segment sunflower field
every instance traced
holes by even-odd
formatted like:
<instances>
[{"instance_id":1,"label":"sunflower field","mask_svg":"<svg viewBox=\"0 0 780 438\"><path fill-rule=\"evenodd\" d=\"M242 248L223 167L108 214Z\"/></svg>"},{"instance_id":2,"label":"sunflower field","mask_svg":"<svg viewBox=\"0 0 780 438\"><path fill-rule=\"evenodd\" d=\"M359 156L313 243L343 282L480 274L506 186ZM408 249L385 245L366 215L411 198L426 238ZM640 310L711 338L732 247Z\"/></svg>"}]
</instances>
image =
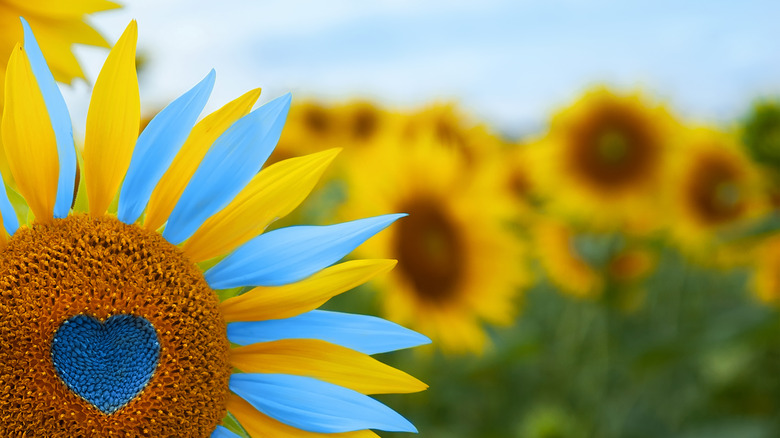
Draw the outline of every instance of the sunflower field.
<instances>
[{"instance_id":1,"label":"sunflower field","mask_svg":"<svg viewBox=\"0 0 780 438\"><path fill-rule=\"evenodd\" d=\"M221 83L212 69L169 99L156 80L157 63L171 70L162 77L187 84L187 69L160 57L133 19L114 29L97 24L126 7L135 13L155 6L141 2L0 0L0 111L0 437L391 438L416 432L427 438L779 438L780 434L780 99L771 90L743 98L745 111L716 121L690 115L652 87L590 79L536 112L537 124L507 127L456 98L426 98L402 104L364 92L329 93L303 85L319 74L306 64L329 56L311 52L296 68L309 74L278 84L242 83L233 76ZM235 49L214 23L218 8L185 9L201 25L150 31L203 49L193 59ZM341 17L338 4L293 32L279 24L301 46L317 46L318 21ZM249 40L263 32L238 20L229 31ZM390 23L401 6L383 5L379 15ZM258 42L240 61L269 55ZM243 90L221 101L224 92L235 85ZM367 60L382 48L356 52ZM344 44L363 47L351 33Z\"/></svg>"},{"instance_id":2,"label":"sunflower field","mask_svg":"<svg viewBox=\"0 0 780 438\"><path fill-rule=\"evenodd\" d=\"M381 314L430 336L433 345L387 359L432 385L427 392L395 399L428 437L502 437L770 437L779 433L780 386L773 372L780 365L778 327L780 224L774 212L777 170L768 151L779 150L780 104L759 102L734 130L689 125L646 95L599 87L573 99L572 105L551 116L550 130L519 139L507 139L466 118L455 105L437 104L412 112L393 112L361 102L330 106L308 102L293 107L287 129L276 151L282 156L311 152L310 144L342 145L341 164L326 174L313 204L304 206L300 214L328 224L344 214L402 210L410 215L393 230L369 241L358 250L399 260L396 270L360 291L334 299L328 306Z\"/></svg>"}]
</instances>

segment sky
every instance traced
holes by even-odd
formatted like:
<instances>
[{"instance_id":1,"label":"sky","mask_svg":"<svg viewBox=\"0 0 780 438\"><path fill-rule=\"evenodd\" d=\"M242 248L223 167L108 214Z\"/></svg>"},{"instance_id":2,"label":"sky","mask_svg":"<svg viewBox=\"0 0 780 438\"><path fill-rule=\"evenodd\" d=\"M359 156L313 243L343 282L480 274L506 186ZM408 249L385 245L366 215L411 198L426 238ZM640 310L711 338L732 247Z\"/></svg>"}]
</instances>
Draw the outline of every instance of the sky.
<instances>
[{"instance_id":1,"label":"sky","mask_svg":"<svg viewBox=\"0 0 780 438\"><path fill-rule=\"evenodd\" d=\"M613 1L601 0L485 0L481 1L399 0L221 0L126 0L124 9L96 14L89 21L113 43L133 17L139 21L139 50L149 62L140 79L143 106L157 110L201 80L214 67L217 72L217 82L207 110L213 110L251 88L263 87L262 103L290 91L295 99L315 98L330 103L366 97L392 108L414 108L436 101L455 102L477 121L483 121L510 135L522 135L543 129L551 113L572 103L585 88L603 84L627 91L642 90L658 102L667 104L686 121L727 125L739 119L756 98L780 95L780 3L775 0L744 1L698 0ZM90 86L82 82L64 90L77 126L84 126ZM104 49L77 47L88 80L93 82L107 53Z\"/></svg>"}]
</instances>

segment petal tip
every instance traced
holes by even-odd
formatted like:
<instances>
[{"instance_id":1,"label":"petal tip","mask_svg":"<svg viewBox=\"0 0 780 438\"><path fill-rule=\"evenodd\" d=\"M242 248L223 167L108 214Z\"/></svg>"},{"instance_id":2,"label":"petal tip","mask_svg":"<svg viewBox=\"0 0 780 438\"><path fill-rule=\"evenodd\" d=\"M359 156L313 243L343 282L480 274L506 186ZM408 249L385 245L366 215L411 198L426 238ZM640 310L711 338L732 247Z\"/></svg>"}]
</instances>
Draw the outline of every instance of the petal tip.
<instances>
[{"instance_id":1,"label":"petal tip","mask_svg":"<svg viewBox=\"0 0 780 438\"><path fill-rule=\"evenodd\" d=\"M388 223L391 224L396 221L409 215L408 213L395 213L393 214L388 214L383 216L387 218Z\"/></svg>"},{"instance_id":2,"label":"petal tip","mask_svg":"<svg viewBox=\"0 0 780 438\"><path fill-rule=\"evenodd\" d=\"M23 27L25 34L25 39L29 31L30 33L31 31L29 24L25 18L21 16L18 17Z\"/></svg>"},{"instance_id":3,"label":"petal tip","mask_svg":"<svg viewBox=\"0 0 780 438\"><path fill-rule=\"evenodd\" d=\"M137 41L138 27L136 19L132 19L129 23L124 32L122 36L120 36L120 41L123 37L128 36L126 37L133 39L131 40Z\"/></svg>"}]
</instances>

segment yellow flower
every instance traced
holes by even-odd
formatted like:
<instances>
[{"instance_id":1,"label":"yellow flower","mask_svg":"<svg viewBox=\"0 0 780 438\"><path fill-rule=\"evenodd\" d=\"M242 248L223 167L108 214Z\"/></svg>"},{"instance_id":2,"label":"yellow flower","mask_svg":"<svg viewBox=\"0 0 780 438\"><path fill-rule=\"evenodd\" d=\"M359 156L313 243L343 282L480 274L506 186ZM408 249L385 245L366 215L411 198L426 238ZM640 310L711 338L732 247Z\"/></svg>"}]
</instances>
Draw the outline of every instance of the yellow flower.
<instances>
[{"instance_id":1,"label":"yellow flower","mask_svg":"<svg viewBox=\"0 0 780 438\"><path fill-rule=\"evenodd\" d=\"M657 212L658 191L665 169L670 140L675 124L663 108L648 106L640 95L617 95L605 89L598 89L586 93L577 103L553 117L548 135L534 146L533 161L540 183L549 199L551 211L572 217L577 221L586 221L594 226L607 228L618 227L641 231L653 228L660 218Z\"/></svg>"},{"instance_id":2,"label":"yellow flower","mask_svg":"<svg viewBox=\"0 0 780 438\"><path fill-rule=\"evenodd\" d=\"M532 169L533 161L530 157L532 151L530 146L522 144L508 146L500 156L501 164L498 169L502 174L503 183L510 193L517 211L517 218L525 224L529 221L535 220L540 213L539 208L539 184Z\"/></svg>"},{"instance_id":3,"label":"yellow flower","mask_svg":"<svg viewBox=\"0 0 780 438\"><path fill-rule=\"evenodd\" d=\"M77 157L68 109L28 25L24 26L24 45L16 44L8 64L2 134L9 168L17 182L19 203L11 204L7 190L0 190L0 235L0 370L0 436L91 437L122 436L225 438L238 436L220 424L229 412L252 437L377 437L371 430L416 432L414 425L368 395L425 390L424 383L375 359L371 355L427 343L426 337L376 317L314 310L326 301L394 268L394 260L355 260L339 263L354 248L404 215L386 215L327 226L296 226L266 232L267 225L291 212L310 192L338 150L289 159L260 170L279 139L290 102L289 94L251 110L261 91L254 89L197 122L215 84L215 71L159 112L139 136L140 102L135 63L136 24L132 21L108 57L95 83L87 117L83 156ZM76 201L73 187L79 173Z\"/></svg>"},{"instance_id":4,"label":"yellow flower","mask_svg":"<svg viewBox=\"0 0 780 438\"><path fill-rule=\"evenodd\" d=\"M324 105L310 101L295 104L291 106L289 115L283 135L277 147L269 159L269 164L293 157L323 150L334 147L337 129L334 116Z\"/></svg>"},{"instance_id":5,"label":"yellow flower","mask_svg":"<svg viewBox=\"0 0 780 438\"><path fill-rule=\"evenodd\" d=\"M552 282L562 291L576 297L583 298L591 298L599 295L603 288L603 280L597 272L578 254L574 245L572 231L561 223L548 218L539 222L533 233L535 240L534 245L539 261Z\"/></svg>"},{"instance_id":6,"label":"yellow flower","mask_svg":"<svg viewBox=\"0 0 780 438\"><path fill-rule=\"evenodd\" d=\"M327 105L309 101L291 106L289 121L285 129L285 133L278 147L269 160L269 164L293 156L320 151L332 147L343 147L346 154L394 131L393 118L389 112L365 101L356 101L338 105Z\"/></svg>"},{"instance_id":7,"label":"yellow flower","mask_svg":"<svg viewBox=\"0 0 780 438\"><path fill-rule=\"evenodd\" d=\"M705 128L690 129L682 138L683 145L675 155L672 175L665 188L669 204L668 225L673 239L685 252L701 261L715 261L724 257L730 258L728 249L718 245L718 233L746 223L766 211L768 204L765 194L763 181L760 173L745 155L736 140L729 135Z\"/></svg>"},{"instance_id":8,"label":"yellow flower","mask_svg":"<svg viewBox=\"0 0 780 438\"><path fill-rule=\"evenodd\" d=\"M76 58L71 50L74 44L83 44L104 47L109 47L105 39L84 20L86 15L119 7L118 4L105 0L76 0L70 1L48 0L0 0L0 84L4 83L6 71L6 63L16 43L22 40L22 27L19 21L19 16L24 16L37 36L43 54L50 67L55 80L68 84L75 78L84 78L83 73ZM15 182L5 162L1 139L0 142L0 170L7 184L15 188ZM5 88L0 86L0 112L3 106Z\"/></svg>"},{"instance_id":9,"label":"yellow flower","mask_svg":"<svg viewBox=\"0 0 780 438\"><path fill-rule=\"evenodd\" d=\"M552 283L562 292L578 298L600 298L610 286L617 288L621 296L613 297L619 305L633 307L636 303L634 299L642 294L640 283L652 270L655 264L654 256L639 244L614 236L592 236L600 239L602 247L596 249L589 257L584 254L577 241L581 236L571 226L552 218L544 218L536 223L533 229L534 245L537 257Z\"/></svg>"},{"instance_id":10,"label":"yellow flower","mask_svg":"<svg viewBox=\"0 0 780 438\"><path fill-rule=\"evenodd\" d=\"M337 112L342 114L341 120L344 126L343 131L349 141L355 144L367 143L381 136L387 128L389 118L387 112L368 102L364 101L359 101L348 104L337 109Z\"/></svg>"},{"instance_id":11,"label":"yellow flower","mask_svg":"<svg viewBox=\"0 0 780 438\"><path fill-rule=\"evenodd\" d=\"M350 166L349 199L344 211L350 214L395 208L410 214L391 231L368 241L361 250L399 260L399 267L381 283L383 308L388 319L408 324L434 339L445 352L478 352L484 350L487 339L481 323L510 324L516 312L515 299L521 287L528 282L521 255L522 245L505 226L512 215L511 199L493 169L481 172L466 165L458 152L429 137L410 144L406 141L388 139L354 155Z\"/></svg>"},{"instance_id":12,"label":"yellow flower","mask_svg":"<svg viewBox=\"0 0 780 438\"><path fill-rule=\"evenodd\" d=\"M750 285L753 292L763 303L776 305L780 303L780 236L776 235L768 238L761 243L755 252L755 256L753 261L754 265Z\"/></svg>"},{"instance_id":13,"label":"yellow flower","mask_svg":"<svg viewBox=\"0 0 780 438\"><path fill-rule=\"evenodd\" d=\"M7 60L15 44L22 39L22 28L17 17L24 16L37 36L40 46L55 79L60 82L69 83L75 78L83 78L83 73L71 49L73 44L83 44L104 47L108 47L108 42L85 21L85 16L102 11L118 8L118 4L104 0L73 0L69 1L49 0L0 0L0 59ZM0 77L4 77L6 65L3 61L0 65Z\"/></svg>"},{"instance_id":14,"label":"yellow flower","mask_svg":"<svg viewBox=\"0 0 780 438\"><path fill-rule=\"evenodd\" d=\"M408 141L412 144L419 143L423 139L430 137L445 146L453 149L462 155L466 164L482 163L489 160L496 159L501 150L505 146L499 137L490 132L485 125L476 124L460 112L455 104L434 104L417 111L400 116L404 141Z\"/></svg>"}]
</instances>

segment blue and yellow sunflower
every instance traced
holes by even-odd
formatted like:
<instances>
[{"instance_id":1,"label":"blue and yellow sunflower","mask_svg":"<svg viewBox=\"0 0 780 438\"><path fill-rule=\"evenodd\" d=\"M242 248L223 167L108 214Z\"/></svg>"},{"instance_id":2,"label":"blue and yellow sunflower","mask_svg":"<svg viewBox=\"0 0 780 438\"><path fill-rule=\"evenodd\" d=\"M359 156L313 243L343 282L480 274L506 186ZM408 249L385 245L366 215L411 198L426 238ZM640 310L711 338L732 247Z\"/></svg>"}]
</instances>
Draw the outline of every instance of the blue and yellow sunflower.
<instances>
[{"instance_id":1,"label":"blue and yellow sunflower","mask_svg":"<svg viewBox=\"0 0 780 438\"><path fill-rule=\"evenodd\" d=\"M214 72L160 112L139 137L140 101L135 65L136 23L131 23L110 53L95 84L87 120L83 154L75 148L68 110L29 27L24 21L24 43L15 46L7 68L2 133L9 168L19 190L0 190L0 212L5 233L0 233L0 436L93 437L236 437L224 424L240 425L251 437L371 437L371 430L416 431L407 420L366 394L415 392L427 388L422 382L369 356L428 343L428 338L376 317L314 310L327 300L393 268L393 260L358 260L336 263L367 239L402 216L387 215L327 226L290 227L263 233L268 224L290 212L305 198L337 151L332 150L283 161L259 171L279 139L290 101L288 94L251 111L260 91L254 89L197 123L215 82Z\"/></svg>"}]
</instances>

